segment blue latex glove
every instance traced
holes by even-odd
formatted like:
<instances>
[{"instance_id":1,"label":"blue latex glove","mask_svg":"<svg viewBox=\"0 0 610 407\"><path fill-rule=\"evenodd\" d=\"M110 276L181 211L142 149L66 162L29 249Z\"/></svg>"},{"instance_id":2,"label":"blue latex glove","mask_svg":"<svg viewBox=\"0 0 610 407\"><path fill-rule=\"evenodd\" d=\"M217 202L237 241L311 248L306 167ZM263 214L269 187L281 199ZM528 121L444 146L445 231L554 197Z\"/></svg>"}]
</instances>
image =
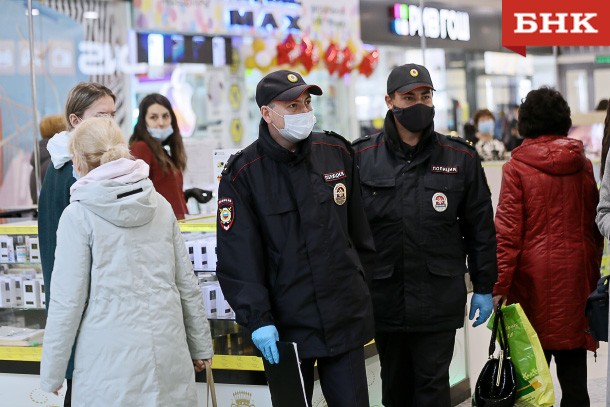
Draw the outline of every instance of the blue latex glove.
<instances>
[{"instance_id":1,"label":"blue latex glove","mask_svg":"<svg viewBox=\"0 0 610 407\"><path fill-rule=\"evenodd\" d=\"M478 316L472 326L475 327L484 323L489 318L491 314L493 309L493 305L492 294L480 294L474 293L471 302L469 317L470 321L474 319L476 311L478 310Z\"/></svg>"},{"instance_id":2,"label":"blue latex glove","mask_svg":"<svg viewBox=\"0 0 610 407\"><path fill-rule=\"evenodd\" d=\"M267 361L271 364L279 363L279 354L276 343L279 339L278 331L274 325L269 325L256 329L252 334L252 340L254 344L261 352Z\"/></svg>"}]
</instances>

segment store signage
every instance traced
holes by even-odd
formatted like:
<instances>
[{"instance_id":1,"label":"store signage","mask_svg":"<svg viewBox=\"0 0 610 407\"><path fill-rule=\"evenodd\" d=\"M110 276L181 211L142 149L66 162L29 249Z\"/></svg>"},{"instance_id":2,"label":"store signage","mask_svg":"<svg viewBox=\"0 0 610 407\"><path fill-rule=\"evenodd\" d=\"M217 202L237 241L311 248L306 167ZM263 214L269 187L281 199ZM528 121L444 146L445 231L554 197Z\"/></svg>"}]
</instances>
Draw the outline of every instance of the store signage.
<instances>
[{"instance_id":1,"label":"store signage","mask_svg":"<svg viewBox=\"0 0 610 407\"><path fill-rule=\"evenodd\" d=\"M228 29L232 31L247 31L256 30L266 32L280 31L281 32L293 32L301 30L299 21L301 17L301 13L302 5L300 0L244 0L238 1L234 0L226 2L225 11L225 20Z\"/></svg>"},{"instance_id":2,"label":"store signage","mask_svg":"<svg viewBox=\"0 0 610 407\"><path fill-rule=\"evenodd\" d=\"M146 72L147 68L146 64L130 63L129 48L127 44L119 44L115 45L105 42L81 41L76 44L76 50L73 42L69 41L49 39L46 45L42 43L35 43L35 66L38 73L46 73L56 75L67 75L74 76L76 66L83 75L112 75L119 73L133 74ZM29 73L29 51L28 44L24 42L17 42L5 41L0 43L0 75L13 74L17 73L24 74Z\"/></svg>"},{"instance_id":3,"label":"store signage","mask_svg":"<svg viewBox=\"0 0 610 407\"><path fill-rule=\"evenodd\" d=\"M129 49L127 44L113 46L109 43L105 43L89 41L81 41L78 45L79 54L77 63L80 71L86 75L112 75L117 72L128 73L141 73L146 72L146 65L142 64L131 64L129 61Z\"/></svg>"},{"instance_id":4,"label":"store signage","mask_svg":"<svg viewBox=\"0 0 610 407\"><path fill-rule=\"evenodd\" d=\"M300 30L298 23L300 16L292 15L285 15L278 20L276 18L272 12L262 12L255 18L255 13L251 11L229 10L229 23L230 27L236 27L259 28L265 30L272 31L280 29L283 31L296 30Z\"/></svg>"},{"instance_id":5,"label":"store signage","mask_svg":"<svg viewBox=\"0 0 610 407\"><path fill-rule=\"evenodd\" d=\"M141 63L147 63L152 66L161 66L167 63L184 63L211 64L215 66L224 66L231 63L232 55L231 39L227 37L217 36L193 35L163 33L137 33L136 37L137 41L137 61Z\"/></svg>"},{"instance_id":6,"label":"store signage","mask_svg":"<svg viewBox=\"0 0 610 407\"><path fill-rule=\"evenodd\" d=\"M423 36L433 39L447 39L457 41L470 41L470 24L468 12L445 9L438 9L430 7L424 7L423 9L417 6L397 3L390 7L390 29L394 34L404 36Z\"/></svg>"},{"instance_id":7,"label":"store signage","mask_svg":"<svg viewBox=\"0 0 610 407\"><path fill-rule=\"evenodd\" d=\"M602 56L596 56L595 59L595 63L600 64L610 64L610 55L604 55Z\"/></svg>"},{"instance_id":8,"label":"store signage","mask_svg":"<svg viewBox=\"0 0 610 407\"><path fill-rule=\"evenodd\" d=\"M526 52L526 46L605 46L610 45L610 18L605 3L597 0L582 0L572 3L558 2L554 0L513 0L509 1L503 0L502 5L502 45L507 48L524 56Z\"/></svg>"}]
</instances>

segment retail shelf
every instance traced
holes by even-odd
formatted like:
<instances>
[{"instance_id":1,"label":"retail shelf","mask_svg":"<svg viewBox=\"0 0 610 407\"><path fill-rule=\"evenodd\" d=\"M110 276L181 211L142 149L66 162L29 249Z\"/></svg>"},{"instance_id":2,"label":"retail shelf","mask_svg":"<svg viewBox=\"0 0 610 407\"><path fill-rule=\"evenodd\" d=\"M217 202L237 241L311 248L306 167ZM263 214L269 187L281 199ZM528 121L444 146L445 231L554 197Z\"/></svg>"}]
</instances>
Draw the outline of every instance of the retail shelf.
<instances>
[{"instance_id":1,"label":"retail shelf","mask_svg":"<svg viewBox=\"0 0 610 407\"><path fill-rule=\"evenodd\" d=\"M213 360L213 369L222 370L264 371L262 360L260 357L252 356L228 355L214 355ZM2 346L0 349L0 360L36 362L40 362L42 354L42 347L18 347Z\"/></svg>"},{"instance_id":2,"label":"retail shelf","mask_svg":"<svg viewBox=\"0 0 610 407\"><path fill-rule=\"evenodd\" d=\"M9 235L38 235L38 228L36 222L25 222L22 224L0 224L0 234ZM179 221L179 227L182 232L215 232L216 228L215 222L195 220L187 220L183 221Z\"/></svg>"}]
</instances>

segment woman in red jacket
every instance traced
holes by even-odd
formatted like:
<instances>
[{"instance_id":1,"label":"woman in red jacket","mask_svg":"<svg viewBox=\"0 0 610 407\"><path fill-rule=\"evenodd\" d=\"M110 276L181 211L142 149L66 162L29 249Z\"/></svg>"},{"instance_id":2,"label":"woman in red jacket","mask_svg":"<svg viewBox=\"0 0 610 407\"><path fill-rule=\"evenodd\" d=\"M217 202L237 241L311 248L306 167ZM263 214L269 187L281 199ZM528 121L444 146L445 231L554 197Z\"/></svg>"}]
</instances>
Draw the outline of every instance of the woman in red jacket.
<instances>
[{"instance_id":1,"label":"woman in red jacket","mask_svg":"<svg viewBox=\"0 0 610 407\"><path fill-rule=\"evenodd\" d=\"M599 275L603 241L595 223L598 193L591 162L585 157L582 142L566 137L571 126L570 109L560 92L544 87L529 92L519 111L518 131L526 139L521 146L513 150L511 159L504 165L501 190L496 216L498 267L498 280L494 288L494 303L506 298L509 303L520 303L538 335L548 362L554 357L562 393L561 406L590 406L587 385L586 350L595 351L597 344L587 332L588 326L584 311L587 296L594 288Z\"/></svg>"},{"instance_id":2,"label":"woman in red jacket","mask_svg":"<svg viewBox=\"0 0 610 407\"><path fill-rule=\"evenodd\" d=\"M150 168L150 178L156 190L170 203L177 218L182 220L188 212L183 191L183 172L186 166L186 155L185 150L175 114L169 101L165 96L154 93L144 97L140 103L138 119L129 142L132 155L146 162Z\"/></svg>"}]
</instances>

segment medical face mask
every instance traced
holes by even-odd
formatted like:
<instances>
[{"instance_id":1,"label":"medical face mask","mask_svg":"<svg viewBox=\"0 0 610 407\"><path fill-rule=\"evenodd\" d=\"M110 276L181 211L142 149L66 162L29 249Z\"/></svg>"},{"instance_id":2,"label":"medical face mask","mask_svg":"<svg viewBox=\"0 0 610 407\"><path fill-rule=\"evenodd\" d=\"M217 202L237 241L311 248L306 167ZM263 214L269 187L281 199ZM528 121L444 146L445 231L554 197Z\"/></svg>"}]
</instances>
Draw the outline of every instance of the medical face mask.
<instances>
[{"instance_id":1,"label":"medical face mask","mask_svg":"<svg viewBox=\"0 0 610 407\"><path fill-rule=\"evenodd\" d=\"M312 110L304 113L289 115L287 114L283 116L271 109L270 110L279 116L284 118L284 128L280 129L272 123L271 123L286 140L295 144L307 138L311 133L316 122L316 118Z\"/></svg>"},{"instance_id":2,"label":"medical face mask","mask_svg":"<svg viewBox=\"0 0 610 407\"><path fill-rule=\"evenodd\" d=\"M173 129L170 125L170 127L164 128L149 128L147 127L148 132L150 133L152 137L162 142L166 140L172 133L173 135Z\"/></svg>"},{"instance_id":3,"label":"medical face mask","mask_svg":"<svg viewBox=\"0 0 610 407\"><path fill-rule=\"evenodd\" d=\"M77 173L76 172L74 167L73 165L72 173L73 177L77 180L79 180L81 178L79 174Z\"/></svg>"},{"instance_id":4,"label":"medical face mask","mask_svg":"<svg viewBox=\"0 0 610 407\"><path fill-rule=\"evenodd\" d=\"M483 120L485 121L480 121L478 124L478 128L479 132L489 134L493 136L494 135L495 123L493 120Z\"/></svg>"},{"instance_id":5,"label":"medical face mask","mask_svg":"<svg viewBox=\"0 0 610 407\"><path fill-rule=\"evenodd\" d=\"M435 114L434 106L428 106L422 103L418 103L406 108L393 108L392 111L395 118L403 127L412 132L415 133L419 132L431 125Z\"/></svg>"}]
</instances>

